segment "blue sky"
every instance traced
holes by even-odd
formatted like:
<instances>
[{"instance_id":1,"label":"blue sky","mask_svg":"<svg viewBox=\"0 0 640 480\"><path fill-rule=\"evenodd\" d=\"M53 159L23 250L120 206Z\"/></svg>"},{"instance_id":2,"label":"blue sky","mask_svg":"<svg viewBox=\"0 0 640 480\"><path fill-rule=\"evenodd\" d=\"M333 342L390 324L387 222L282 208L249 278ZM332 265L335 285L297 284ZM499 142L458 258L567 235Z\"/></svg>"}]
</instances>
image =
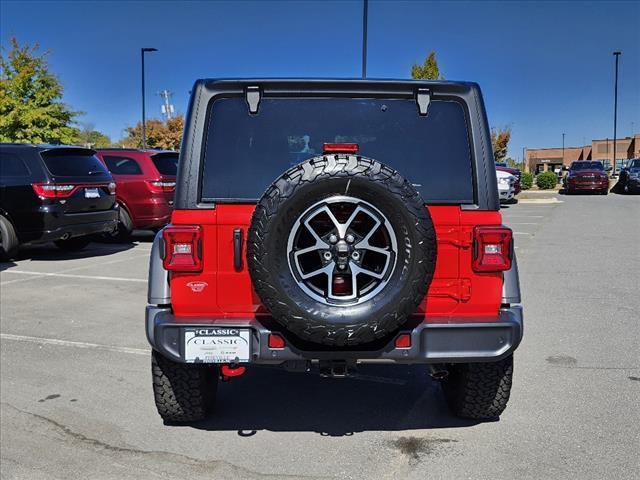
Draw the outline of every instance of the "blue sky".
<instances>
[{"instance_id":1,"label":"blue sky","mask_svg":"<svg viewBox=\"0 0 640 480\"><path fill-rule=\"evenodd\" d=\"M158 47L159 51L147 56L147 116L160 116L160 97L155 93L165 88L174 92L173 103L180 112L186 111L189 90L195 78L261 76L359 77L361 70L361 1L208 2L142 1L45 2L3 0L0 4L0 38L4 47L13 34L22 42L37 43L52 51L49 64L65 85L65 101L75 109L86 113L81 119L118 140L124 128L140 120L140 46ZM613 50L621 50L618 137L640 129L640 2L422 2L416 1L396 2L371 0L369 8L369 39L368 76L376 78L408 78L412 63L421 61L430 50L436 50L441 69L448 80L476 80L483 89L490 123L494 126L511 125L513 132L509 155L520 159L523 147L561 146L562 132L566 133L566 145L580 145L593 139L613 136Z\"/></svg>"}]
</instances>

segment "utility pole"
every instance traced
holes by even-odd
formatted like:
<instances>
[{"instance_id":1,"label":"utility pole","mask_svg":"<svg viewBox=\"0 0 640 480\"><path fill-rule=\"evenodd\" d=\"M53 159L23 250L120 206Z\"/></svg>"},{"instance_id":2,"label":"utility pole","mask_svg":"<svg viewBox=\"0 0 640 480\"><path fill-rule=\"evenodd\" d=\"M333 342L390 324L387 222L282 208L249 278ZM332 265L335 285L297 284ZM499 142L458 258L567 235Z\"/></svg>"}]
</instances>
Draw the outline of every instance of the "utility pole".
<instances>
[{"instance_id":1,"label":"utility pole","mask_svg":"<svg viewBox=\"0 0 640 480\"><path fill-rule=\"evenodd\" d=\"M522 164L522 170L523 172L526 171L525 166L526 154L527 146L523 147Z\"/></svg>"},{"instance_id":2,"label":"utility pole","mask_svg":"<svg viewBox=\"0 0 640 480\"><path fill-rule=\"evenodd\" d=\"M362 78L364 79L366 78L367 58L367 48L368 26L368 0L363 0L363 26L362 55Z\"/></svg>"},{"instance_id":3,"label":"utility pole","mask_svg":"<svg viewBox=\"0 0 640 480\"><path fill-rule=\"evenodd\" d=\"M161 111L163 115L165 115L167 121L173 118L174 111L174 106L170 102L170 97L174 94L166 89L157 94L162 97L163 103L161 107Z\"/></svg>"},{"instance_id":4,"label":"utility pole","mask_svg":"<svg viewBox=\"0 0 640 480\"><path fill-rule=\"evenodd\" d=\"M562 133L562 166L564 166L565 154L565 133Z\"/></svg>"},{"instance_id":5,"label":"utility pole","mask_svg":"<svg viewBox=\"0 0 640 480\"><path fill-rule=\"evenodd\" d=\"M615 57L615 76L614 99L614 121L613 144L613 164L612 175L616 175L616 163L617 123L617 108L618 86L618 69L619 57L622 53L620 51L616 51L612 53Z\"/></svg>"},{"instance_id":6,"label":"utility pole","mask_svg":"<svg viewBox=\"0 0 640 480\"><path fill-rule=\"evenodd\" d=\"M145 99L145 52L154 52L158 50L155 48L141 48L141 76L142 110L142 148L145 149L146 147L146 122Z\"/></svg>"}]
</instances>

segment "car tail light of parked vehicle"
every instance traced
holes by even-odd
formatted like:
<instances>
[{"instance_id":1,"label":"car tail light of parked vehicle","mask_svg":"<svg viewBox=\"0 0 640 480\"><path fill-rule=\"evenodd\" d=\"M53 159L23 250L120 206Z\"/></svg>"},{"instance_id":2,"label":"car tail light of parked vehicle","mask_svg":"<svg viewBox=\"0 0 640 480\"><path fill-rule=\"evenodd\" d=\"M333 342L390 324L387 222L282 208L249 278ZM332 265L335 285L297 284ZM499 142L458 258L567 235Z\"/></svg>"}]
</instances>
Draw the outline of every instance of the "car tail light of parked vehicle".
<instances>
[{"instance_id":1,"label":"car tail light of parked vehicle","mask_svg":"<svg viewBox=\"0 0 640 480\"><path fill-rule=\"evenodd\" d=\"M164 255L164 268L170 271L193 272L197 272L202 270L202 230L200 226L172 226L170 225L163 230L163 237L165 246Z\"/></svg>"},{"instance_id":2,"label":"car tail light of parked vehicle","mask_svg":"<svg viewBox=\"0 0 640 480\"><path fill-rule=\"evenodd\" d=\"M113 181L107 184L84 184L80 185L47 183L33 183L32 187L37 196L43 199L62 198L67 198L73 195L79 188L100 188L107 187L109 194L115 194L116 190L116 185Z\"/></svg>"},{"instance_id":3,"label":"car tail light of parked vehicle","mask_svg":"<svg viewBox=\"0 0 640 480\"><path fill-rule=\"evenodd\" d=\"M474 228L474 245L473 268L475 272L492 272L505 271L511 269L512 255L512 230L506 227L487 227L483 226Z\"/></svg>"},{"instance_id":4,"label":"car tail light of parked vehicle","mask_svg":"<svg viewBox=\"0 0 640 480\"><path fill-rule=\"evenodd\" d=\"M175 189L175 185L176 185L175 181L151 180L153 181L147 181L148 188L152 193L169 192L173 192Z\"/></svg>"}]
</instances>

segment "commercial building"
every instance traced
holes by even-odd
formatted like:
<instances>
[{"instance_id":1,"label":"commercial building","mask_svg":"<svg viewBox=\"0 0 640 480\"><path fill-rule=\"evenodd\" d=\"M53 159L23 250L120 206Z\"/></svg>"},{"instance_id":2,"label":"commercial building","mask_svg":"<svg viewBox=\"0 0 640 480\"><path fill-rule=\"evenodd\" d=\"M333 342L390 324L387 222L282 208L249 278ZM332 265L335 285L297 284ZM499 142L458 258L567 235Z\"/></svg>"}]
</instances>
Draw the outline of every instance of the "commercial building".
<instances>
[{"instance_id":1,"label":"commercial building","mask_svg":"<svg viewBox=\"0 0 640 480\"><path fill-rule=\"evenodd\" d=\"M595 139L589 145L578 147L527 149L525 153L525 171L536 173L543 171L556 171L564 166L568 167L573 161L582 160L600 160L607 166L612 165L614 152L612 139ZM631 136L616 140L616 169L620 168L624 161L633 158L640 158L640 132Z\"/></svg>"}]
</instances>

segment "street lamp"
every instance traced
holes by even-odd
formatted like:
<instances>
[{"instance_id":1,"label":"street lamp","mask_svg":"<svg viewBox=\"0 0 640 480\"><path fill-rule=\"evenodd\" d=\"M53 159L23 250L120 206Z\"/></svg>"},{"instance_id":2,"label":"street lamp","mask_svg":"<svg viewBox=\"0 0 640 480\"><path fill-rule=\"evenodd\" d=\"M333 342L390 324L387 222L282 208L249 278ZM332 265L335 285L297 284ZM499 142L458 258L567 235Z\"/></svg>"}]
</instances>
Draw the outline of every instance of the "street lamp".
<instances>
[{"instance_id":1,"label":"street lamp","mask_svg":"<svg viewBox=\"0 0 640 480\"><path fill-rule=\"evenodd\" d=\"M612 175L615 175L616 171L616 163L617 123L617 107L618 85L618 69L619 57L622 53L620 51L616 51L612 53L615 57L615 75L614 98L614 124L613 147L613 162Z\"/></svg>"},{"instance_id":2,"label":"street lamp","mask_svg":"<svg viewBox=\"0 0 640 480\"><path fill-rule=\"evenodd\" d=\"M565 154L565 133L562 133L562 166L564 166Z\"/></svg>"},{"instance_id":3,"label":"street lamp","mask_svg":"<svg viewBox=\"0 0 640 480\"><path fill-rule=\"evenodd\" d=\"M363 0L363 29L362 52L362 78L364 79L366 78L367 56L367 47L368 25L368 0Z\"/></svg>"},{"instance_id":4,"label":"street lamp","mask_svg":"<svg viewBox=\"0 0 640 480\"><path fill-rule=\"evenodd\" d=\"M155 48L141 48L141 80L142 102L142 149L146 148L146 123L145 100L145 52L154 52L158 50Z\"/></svg>"}]
</instances>

